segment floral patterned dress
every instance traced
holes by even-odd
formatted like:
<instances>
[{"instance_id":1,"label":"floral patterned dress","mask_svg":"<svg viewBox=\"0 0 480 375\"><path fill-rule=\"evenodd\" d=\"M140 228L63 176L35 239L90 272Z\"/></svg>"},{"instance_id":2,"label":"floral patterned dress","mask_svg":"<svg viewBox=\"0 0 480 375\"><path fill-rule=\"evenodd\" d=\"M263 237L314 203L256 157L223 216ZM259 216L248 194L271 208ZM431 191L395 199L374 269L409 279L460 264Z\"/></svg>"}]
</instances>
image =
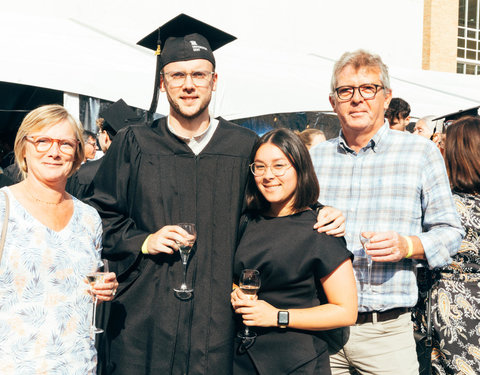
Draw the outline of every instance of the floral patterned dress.
<instances>
[{"instance_id":1,"label":"floral patterned dress","mask_svg":"<svg viewBox=\"0 0 480 375\"><path fill-rule=\"evenodd\" d=\"M88 285L85 281L85 275L101 263L100 255L101 247L101 222L97 211L74 198L74 213L66 227L58 232L49 229L29 214L15 198L8 188L2 188L7 192L10 202L10 212L7 235L0 267L0 374L38 374L75 375L95 374L97 361L94 340L90 333L92 306L92 298L88 293ZM0 192L0 227L5 216L5 195Z\"/></svg>"},{"instance_id":2,"label":"floral patterned dress","mask_svg":"<svg viewBox=\"0 0 480 375\"><path fill-rule=\"evenodd\" d=\"M433 374L450 374L475 375L480 374L480 196L461 193L454 193L454 198L466 235L451 265L435 272L432 290L432 320L433 334L432 369ZM425 331L425 312L421 311L417 316L414 310L414 318L423 331ZM422 310L425 302L423 299L417 306Z\"/></svg>"}]
</instances>

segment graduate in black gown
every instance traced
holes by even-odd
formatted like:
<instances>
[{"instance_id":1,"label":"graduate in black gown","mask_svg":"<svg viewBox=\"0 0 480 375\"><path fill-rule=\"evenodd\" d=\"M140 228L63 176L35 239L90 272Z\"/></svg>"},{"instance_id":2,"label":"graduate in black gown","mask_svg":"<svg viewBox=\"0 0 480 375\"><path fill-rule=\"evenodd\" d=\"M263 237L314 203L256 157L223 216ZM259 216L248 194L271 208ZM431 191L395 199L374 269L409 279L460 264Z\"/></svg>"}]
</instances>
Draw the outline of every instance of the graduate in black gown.
<instances>
[{"instance_id":1,"label":"graduate in black gown","mask_svg":"<svg viewBox=\"0 0 480 375\"><path fill-rule=\"evenodd\" d=\"M98 140L102 151L106 153L114 137L119 130L131 122L138 121L136 114L121 98L100 113L97 123L99 130ZM102 158L86 162L67 180L66 191L80 200L85 200L93 194L93 180L100 167L103 160Z\"/></svg>"},{"instance_id":2,"label":"graduate in black gown","mask_svg":"<svg viewBox=\"0 0 480 375\"><path fill-rule=\"evenodd\" d=\"M229 298L233 277L232 266L239 220L243 208L249 155L257 137L252 131L219 118L211 119L208 109L212 93L216 89L217 77L212 50L230 41L233 37L182 14L160 28L160 42L162 49L160 56L160 90L165 92L170 103L169 116L142 125L131 125L119 131L103 160L102 171L94 178L94 194L88 202L98 209L104 224L103 253L118 276L120 286L111 308L111 314L106 335L111 342L108 374L230 374L232 370L234 324ZM189 299L180 299L173 291L182 284L183 270L176 241L185 242L189 236L175 223L190 222L197 224L197 239L191 253L187 273L187 284L195 289ZM343 216L323 228L334 233L344 231ZM141 41L142 46L157 48L157 32ZM319 224L328 223L338 216L338 212L326 214Z\"/></svg>"},{"instance_id":3,"label":"graduate in black gown","mask_svg":"<svg viewBox=\"0 0 480 375\"><path fill-rule=\"evenodd\" d=\"M352 265L353 254L347 250L344 239L317 233L311 229L317 217L310 207L318 199L319 186L307 148L296 134L286 129L276 129L264 135L254 147L250 161L251 172L246 193L248 220L235 255L234 274L236 283L243 269L255 269L260 272L261 284L257 299L251 299L237 287L231 294L232 304L246 325L256 332L256 339L243 339L238 344L235 354L234 375L259 374L263 375L278 374L330 374L328 347L317 331L355 324L357 314L357 297Z\"/></svg>"},{"instance_id":4,"label":"graduate in black gown","mask_svg":"<svg viewBox=\"0 0 480 375\"><path fill-rule=\"evenodd\" d=\"M14 184L14 181L10 179L10 178L6 176L2 173L0 173L0 188L5 186L9 186Z\"/></svg>"}]
</instances>

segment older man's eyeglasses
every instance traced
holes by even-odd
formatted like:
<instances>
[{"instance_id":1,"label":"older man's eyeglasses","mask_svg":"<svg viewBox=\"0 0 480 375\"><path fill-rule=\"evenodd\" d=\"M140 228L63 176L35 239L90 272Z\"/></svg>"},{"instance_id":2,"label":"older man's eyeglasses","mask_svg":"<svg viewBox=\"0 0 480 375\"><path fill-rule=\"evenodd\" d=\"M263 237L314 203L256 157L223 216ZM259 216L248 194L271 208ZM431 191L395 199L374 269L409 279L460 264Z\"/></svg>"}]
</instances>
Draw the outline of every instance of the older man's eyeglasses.
<instances>
[{"instance_id":1,"label":"older man's eyeglasses","mask_svg":"<svg viewBox=\"0 0 480 375\"><path fill-rule=\"evenodd\" d=\"M286 170L293 166L290 164L278 162L271 165L267 165L263 163L255 162L251 164L250 165L250 169L252 173L255 177L263 177L269 167L271 171L274 176L279 177L283 176L286 172Z\"/></svg>"},{"instance_id":2,"label":"older man's eyeglasses","mask_svg":"<svg viewBox=\"0 0 480 375\"><path fill-rule=\"evenodd\" d=\"M25 139L34 145L36 151L41 153L49 151L54 143L57 143L60 151L61 152L66 155L73 155L75 152L79 141L74 139L56 139L45 136L26 136Z\"/></svg>"},{"instance_id":3,"label":"older man's eyeglasses","mask_svg":"<svg viewBox=\"0 0 480 375\"><path fill-rule=\"evenodd\" d=\"M198 87L206 87L211 83L211 78L216 72L202 71L196 71L189 73L178 71L173 71L171 72L166 72L162 73L168 85L173 88L177 88L183 86L185 82L187 77L190 76L194 85Z\"/></svg>"},{"instance_id":4,"label":"older man's eyeglasses","mask_svg":"<svg viewBox=\"0 0 480 375\"><path fill-rule=\"evenodd\" d=\"M337 97L341 100L346 100L344 101L350 100L353 98L356 88L361 96L365 99L371 99L375 98L376 94L377 94L378 90L384 89L384 86L376 84L364 84L359 86L342 86L335 88L335 93L336 91Z\"/></svg>"}]
</instances>

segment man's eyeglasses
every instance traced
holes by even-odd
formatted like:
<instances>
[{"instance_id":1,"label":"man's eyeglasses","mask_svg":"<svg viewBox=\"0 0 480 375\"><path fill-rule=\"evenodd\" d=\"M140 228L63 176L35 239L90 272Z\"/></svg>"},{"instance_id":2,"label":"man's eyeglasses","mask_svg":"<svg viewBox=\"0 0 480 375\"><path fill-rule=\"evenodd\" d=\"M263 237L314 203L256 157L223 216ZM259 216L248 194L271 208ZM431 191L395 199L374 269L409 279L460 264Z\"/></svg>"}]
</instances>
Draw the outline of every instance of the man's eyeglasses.
<instances>
[{"instance_id":1,"label":"man's eyeglasses","mask_svg":"<svg viewBox=\"0 0 480 375\"><path fill-rule=\"evenodd\" d=\"M336 88L335 91L339 99L347 101L352 99L354 95L356 88L361 96L365 99L374 99L379 89L384 89L384 86L376 84L364 84L359 86L341 86Z\"/></svg>"},{"instance_id":2,"label":"man's eyeglasses","mask_svg":"<svg viewBox=\"0 0 480 375\"><path fill-rule=\"evenodd\" d=\"M53 143L57 143L60 151L61 152L66 155L73 155L75 152L79 141L74 139L56 139L45 136L26 136L25 139L34 145L36 151L41 153L49 151L53 144Z\"/></svg>"},{"instance_id":3,"label":"man's eyeglasses","mask_svg":"<svg viewBox=\"0 0 480 375\"><path fill-rule=\"evenodd\" d=\"M177 71L172 72L166 72L162 73L168 85L173 88L177 88L183 86L186 80L187 76L190 76L194 85L198 87L206 87L210 84L211 78L216 72L202 71L196 71L189 73Z\"/></svg>"},{"instance_id":4,"label":"man's eyeglasses","mask_svg":"<svg viewBox=\"0 0 480 375\"><path fill-rule=\"evenodd\" d=\"M267 165L262 163L253 162L255 163L250 164L250 169L252 173L255 177L263 177L269 167L271 171L274 176L279 177L283 176L286 172L286 170L293 166L291 164L281 163L276 163L271 165Z\"/></svg>"}]
</instances>

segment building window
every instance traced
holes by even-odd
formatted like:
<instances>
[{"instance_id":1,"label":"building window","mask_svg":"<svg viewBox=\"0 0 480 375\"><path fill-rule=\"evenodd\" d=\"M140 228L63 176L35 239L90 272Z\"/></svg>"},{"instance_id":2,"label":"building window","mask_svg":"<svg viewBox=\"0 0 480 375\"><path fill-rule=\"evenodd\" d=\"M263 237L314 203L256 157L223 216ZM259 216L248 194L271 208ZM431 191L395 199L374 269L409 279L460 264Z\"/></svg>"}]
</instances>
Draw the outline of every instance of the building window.
<instances>
[{"instance_id":1,"label":"building window","mask_svg":"<svg viewBox=\"0 0 480 375\"><path fill-rule=\"evenodd\" d=\"M480 0L459 0L459 9L457 51L457 73L466 74L480 75Z\"/></svg>"}]
</instances>

